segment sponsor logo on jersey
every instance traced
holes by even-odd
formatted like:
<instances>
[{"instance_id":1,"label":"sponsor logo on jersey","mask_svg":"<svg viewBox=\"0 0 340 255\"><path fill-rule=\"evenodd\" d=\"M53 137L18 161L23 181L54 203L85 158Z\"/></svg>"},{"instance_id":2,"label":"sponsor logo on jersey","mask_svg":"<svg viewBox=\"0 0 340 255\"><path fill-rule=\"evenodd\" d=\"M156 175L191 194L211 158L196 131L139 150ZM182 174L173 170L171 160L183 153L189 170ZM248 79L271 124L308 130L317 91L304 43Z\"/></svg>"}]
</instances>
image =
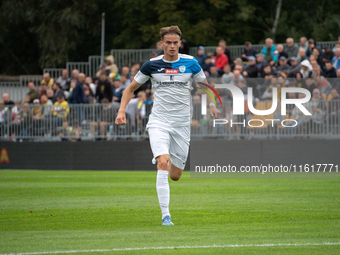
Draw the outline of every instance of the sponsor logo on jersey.
<instances>
[{"instance_id":1,"label":"sponsor logo on jersey","mask_svg":"<svg viewBox=\"0 0 340 255\"><path fill-rule=\"evenodd\" d=\"M168 74L178 74L179 72L179 70L177 69L165 69L165 73Z\"/></svg>"},{"instance_id":2,"label":"sponsor logo on jersey","mask_svg":"<svg viewBox=\"0 0 340 255\"><path fill-rule=\"evenodd\" d=\"M180 66L179 69L180 72L183 73L185 72L186 68L185 66Z\"/></svg>"},{"instance_id":3,"label":"sponsor logo on jersey","mask_svg":"<svg viewBox=\"0 0 340 255\"><path fill-rule=\"evenodd\" d=\"M159 71L157 72L160 72L164 70L166 68L162 68L157 70Z\"/></svg>"}]
</instances>

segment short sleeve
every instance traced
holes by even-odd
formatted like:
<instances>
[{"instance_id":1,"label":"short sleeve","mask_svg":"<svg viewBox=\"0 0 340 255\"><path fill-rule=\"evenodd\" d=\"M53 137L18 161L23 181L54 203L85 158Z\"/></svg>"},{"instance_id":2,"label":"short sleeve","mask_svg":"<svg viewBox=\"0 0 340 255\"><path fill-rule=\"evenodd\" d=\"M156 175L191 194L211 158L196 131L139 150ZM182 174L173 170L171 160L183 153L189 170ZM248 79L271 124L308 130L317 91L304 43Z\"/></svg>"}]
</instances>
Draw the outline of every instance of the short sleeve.
<instances>
[{"instance_id":1,"label":"short sleeve","mask_svg":"<svg viewBox=\"0 0 340 255\"><path fill-rule=\"evenodd\" d=\"M193 61L192 69L194 80L197 82L202 82L205 78L206 80L206 77L201 67L196 59L193 59Z\"/></svg>"},{"instance_id":2,"label":"short sleeve","mask_svg":"<svg viewBox=\"0 0 340 255\"><path fill-rule=\"evenodd\" d=\"M144 84L151 76L151 66L150 60L146 62L142 65L142 66L140 70L136 75L134 78L139 84Z\"/></svg>"}]
</instances>

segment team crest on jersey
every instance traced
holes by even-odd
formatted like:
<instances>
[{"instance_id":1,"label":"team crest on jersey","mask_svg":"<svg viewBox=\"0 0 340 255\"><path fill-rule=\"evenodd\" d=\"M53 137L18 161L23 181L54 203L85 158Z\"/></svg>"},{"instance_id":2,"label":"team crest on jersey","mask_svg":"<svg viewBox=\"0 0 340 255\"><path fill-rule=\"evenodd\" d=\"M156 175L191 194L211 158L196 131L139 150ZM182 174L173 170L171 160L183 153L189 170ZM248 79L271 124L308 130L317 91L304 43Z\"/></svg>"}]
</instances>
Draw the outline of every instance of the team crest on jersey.
<instances>
[{"instance_id":1,"label":"team crest on jersey","mask_svg":"<svg viewBox=\"0 0 340 255\"><path fill-rule=\"evenodd\" d=\"M185 66L180 66L179 69L180 72L183 73L185 72L186 68Z\"/></svg>"}]
</instances>

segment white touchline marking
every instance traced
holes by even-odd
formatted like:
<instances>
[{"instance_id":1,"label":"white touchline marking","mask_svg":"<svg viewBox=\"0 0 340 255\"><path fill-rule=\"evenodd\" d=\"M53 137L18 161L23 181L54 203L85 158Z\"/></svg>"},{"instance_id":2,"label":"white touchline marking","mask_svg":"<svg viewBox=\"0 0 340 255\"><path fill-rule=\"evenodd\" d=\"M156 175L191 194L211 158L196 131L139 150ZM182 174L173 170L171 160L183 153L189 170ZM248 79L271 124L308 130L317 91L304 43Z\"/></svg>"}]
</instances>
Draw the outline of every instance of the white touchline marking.
<instances>
[{"instance_id":1,"label":"white touchline marking","mask_svg":"<svg viewBox=\"0 0 340 255\"><path fill-rule=\"evenodd\" d=\"M212 248L231 248L254 247L269 247L292 246L321 246L340 245L340 242L326 242L324 243L299 243L293 244L295 243L277 244L240 244L218 245L194 246L178 246L156 247L144 247L122 248L102 249L84 250L80 250L58 251L34 252L16 253L5 253L0 255L32 255L53 254L57 254L80 253L85 253L102 252L125 251L149 250L156 250L179 249L189 249Z\"/></svg>"}]
</instances>

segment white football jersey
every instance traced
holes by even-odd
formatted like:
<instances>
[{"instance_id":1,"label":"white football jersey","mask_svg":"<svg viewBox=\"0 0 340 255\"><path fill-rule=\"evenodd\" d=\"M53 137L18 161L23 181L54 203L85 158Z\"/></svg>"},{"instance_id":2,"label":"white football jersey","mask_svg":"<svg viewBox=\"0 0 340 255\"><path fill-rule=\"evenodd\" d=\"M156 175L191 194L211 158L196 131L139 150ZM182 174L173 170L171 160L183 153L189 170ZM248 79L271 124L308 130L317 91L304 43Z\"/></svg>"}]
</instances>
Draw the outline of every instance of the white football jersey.
<instances>
[{"instance_id":1,"label":"white football jersey","mask_svg":"<svg viewBox=\"0 0 340 255\"><path fill-rule=\"evenodd\" d=\"M149 118L148 127L150 127L154 124L168 125L173 126L185 126L190 125L190 114L191 96L190 92L193 78L197 82L202 82L206 77L201 67L193 56L183 54L179 54L178 60L172 61L167 61L163 59L163 55L151 59L144 64L134 78L138 83L143 84L149 79L151 79L152 85L152 89L154 93L154 102L151 114Z\"/></svg>"}]
</instances>

